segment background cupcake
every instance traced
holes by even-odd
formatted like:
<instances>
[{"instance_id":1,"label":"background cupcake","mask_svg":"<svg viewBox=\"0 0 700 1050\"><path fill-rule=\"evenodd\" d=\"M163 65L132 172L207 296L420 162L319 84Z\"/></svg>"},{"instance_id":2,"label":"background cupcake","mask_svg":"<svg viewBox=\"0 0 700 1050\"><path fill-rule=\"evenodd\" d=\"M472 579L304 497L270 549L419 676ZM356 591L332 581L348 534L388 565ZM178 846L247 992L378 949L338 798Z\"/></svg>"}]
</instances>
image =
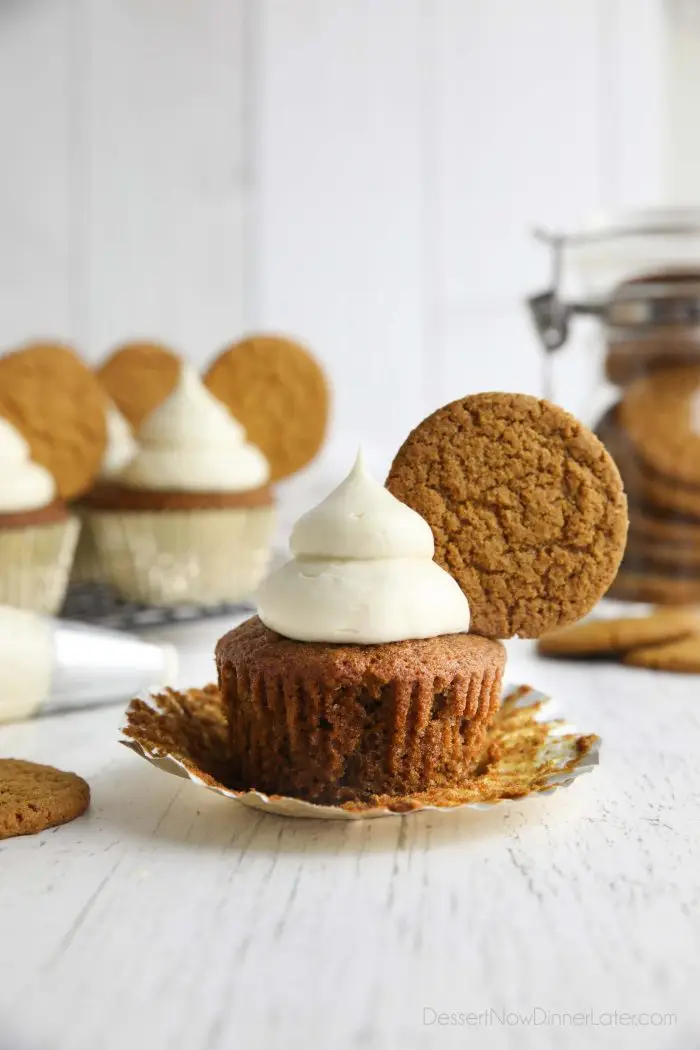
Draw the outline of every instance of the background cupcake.
<instances>
[{"instance_id":1,"label":"background cupcake","mask_svg":"<svg viewBox=\"0 0 700 1050\"><path fill-rule=\"evenodd\" d=\"M137 444L130 425L114 403L108 400L105 413L107 440L97 480L98 485L111 482L125 469L137 453ZM71 574L71 583L77 584L98 582L102 580L104 575L93 533L91 507L82 501L76 505L75 510L81 522L81 529Z\"/></svg>"},{"instance_id":2,"label":"background cupcake","mask_svg":"<svg viewBox=\"0 0 700 1050\"><path fill-rule=\"evenodd\" d=\"M130 464L113 482L99 485L87 499L95 541L106 579L128 600L167 605L191 603L206 605L242 600L254 590L267 568L274 521L273 500L268 484L270 469L263 454L246 440L245 431L226 407L205 389L195 371L184 365L174 390L144 421L138 435L138 452Z\"/></svg>"},{"instance_id":3,"label":"background cupcake","mask_svg":"<svg viewBox=\"0 0 700 1050\"><path fill-rule=\"evenodd\" d=\"M22 607L48 613L55 613L62 605L79 530L79 522L69 515L65 505L57 496L56 482L48 470L31 460L29 445L18 431L4 418L0 418L0 539L0 604Z\"/></svg>"}]
</instances>

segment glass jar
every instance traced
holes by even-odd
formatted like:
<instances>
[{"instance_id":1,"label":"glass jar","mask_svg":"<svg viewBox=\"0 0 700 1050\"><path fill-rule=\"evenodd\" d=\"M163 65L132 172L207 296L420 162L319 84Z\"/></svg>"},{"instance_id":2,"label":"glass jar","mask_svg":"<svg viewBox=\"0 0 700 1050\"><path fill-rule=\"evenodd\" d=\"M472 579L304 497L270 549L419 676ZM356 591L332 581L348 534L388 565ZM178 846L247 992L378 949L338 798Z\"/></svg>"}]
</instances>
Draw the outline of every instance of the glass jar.
<instances>
[{"instance_id":1,"label":"glass jar","mask_svg":"<svg viewBox=\"0 0 700 1050\"><path fill-rule=\"evenodd\" d=\"M537 234L552 248L553 278L550 289L528 300L544 350L546 396L555 401L567 401L558 395L574 319L577 315L592 317L597 329L596 374L589 396L590 411L582 413L617 462L628 495L630 524L626 554L610 595L622 600L667 605L700 604L700 211L669 209L626 216L571 235Z\"/></svg>"}]
</instances>

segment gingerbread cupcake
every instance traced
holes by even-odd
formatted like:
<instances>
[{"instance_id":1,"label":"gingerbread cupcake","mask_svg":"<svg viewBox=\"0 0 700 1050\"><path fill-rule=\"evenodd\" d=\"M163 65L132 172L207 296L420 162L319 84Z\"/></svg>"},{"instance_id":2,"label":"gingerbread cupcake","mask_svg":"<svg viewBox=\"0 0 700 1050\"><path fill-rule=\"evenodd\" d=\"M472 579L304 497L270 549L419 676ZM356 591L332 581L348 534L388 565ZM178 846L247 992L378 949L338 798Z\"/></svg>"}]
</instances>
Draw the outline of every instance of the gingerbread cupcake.
<instances>
[{"instance_id":1,"label":"gingerbread cupcake","mask_svg":"<svg viewBox=\"0 0 700 1050\"><path fill-rule=\"evenodd\" d=\"M195 371L184 365L174 391L144 421L138 435L138 451L129 465L114 478L99 485L86 499L92 529L104 576L127 600L166 605L190 604L207 605L237 601L249 595L262 578L268 562L274 518L272 496L268 485L269 467L263 454L247 441L244 430L227 408L205 389Z\"/></svg>"},{"instance_id":2,"label":"gingerbread cupcake","mask_svg":"<svg viewBox=\"0 0 700 1050\"><path fill-rule=\"evenodd\" d=\"M126 468L136 455L137 445L130 425L114 403L108 400L106 407L106 419L107 441L101 463L97 481L98 486L111 483ZM93 533L92 509L89 503L82 501L75 505L75 511L81 522L81 530L71 574L71 582L76 584L100 582L104 575Z\"/></svg>"},{"instance_id":3,"label":"gingerbread cupcake","mask_svg":"<svg viewBox=\"0 0 700 1050\"><path fill-rule=\"evenodd\" d=\"M2 482L0 489L0 604L26 608L46 613L55 613L62 605L79 530L79 522L68 513L65 505L57 496L56 482L48 470L31 459L29 445L18 431L5 419L0 416L0 475Z\"/></svg>"},{"instance_id":4,"label":"gingerbread cupcake","mask_svg":"<svg viewBox=\"0 0 700 1050\"><path fill-rule=\"evenodd\" d=\"M428 523L371 478L359 457L349 477L319 506L297 522L290 541L294 558L264 582L258 594L259 614L221 638L216 651L220 687L229 711L231 762L236 780L266 792L289 794L316 802L335 803L376 794L404 794L464 779L478 760L485 734L499 701L506 652L500 642L469 635L469 603L454 579L434 562L434 540Z\"/></svg>"}]
</instances>

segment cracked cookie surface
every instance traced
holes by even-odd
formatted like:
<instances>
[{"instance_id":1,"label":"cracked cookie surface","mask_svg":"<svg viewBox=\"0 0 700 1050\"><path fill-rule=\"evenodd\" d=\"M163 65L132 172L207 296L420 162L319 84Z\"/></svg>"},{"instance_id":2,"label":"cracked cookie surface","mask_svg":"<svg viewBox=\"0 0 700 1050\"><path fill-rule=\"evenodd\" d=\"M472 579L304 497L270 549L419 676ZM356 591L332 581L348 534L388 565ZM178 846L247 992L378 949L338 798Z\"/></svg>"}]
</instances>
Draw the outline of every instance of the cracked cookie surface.
<instances>
[{"instance_id":1,"label":"cracked cookie surface","mask_svg":"<svg viewBox=\"0 0 700 1050\"><path fill-rule=\"evenodd\" d=\"M83 779L75 774L44 765L18 759L0 759L0 839L37 833L51 827L69 822L83 814L88 807L90 799L89 787Z\"/></svg>"},{"instance_id":2,"label":"cracked cookie surface","mask_svg":"<svg viewBox=\"0 0 700 1050\"><path fill-rule=\"evenodd\" d=\"M601 442L571 415L553 404L522 394L490 393L470 396L438 409L411 433L395 457L387 481L388 490L427 519L435 537L436 561L454 576L471 602L472 632L493 638L534 637L577 620L591 609L612 583L624 551L627 528L627 506L619 472Z\"/></svg>"}]
</instances>

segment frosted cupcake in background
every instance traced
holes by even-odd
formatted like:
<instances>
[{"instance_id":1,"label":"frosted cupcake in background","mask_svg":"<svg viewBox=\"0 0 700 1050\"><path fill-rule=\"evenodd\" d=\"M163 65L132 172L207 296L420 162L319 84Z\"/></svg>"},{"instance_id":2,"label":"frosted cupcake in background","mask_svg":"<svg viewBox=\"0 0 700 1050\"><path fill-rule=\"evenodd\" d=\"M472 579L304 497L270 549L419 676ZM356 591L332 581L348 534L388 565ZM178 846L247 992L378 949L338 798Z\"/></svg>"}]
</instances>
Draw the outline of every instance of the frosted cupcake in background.
<instances>
[{"instance_id":1,"label":"frosted cupcake in background","mask_svg":"<svg viewBox=\"0 0 700 1050\"><path fill-rule=\"evenodd\" d=\"M138 435L138 450L130 464L111 481L99 485L87 498L93 535L104 576L126 600L163 605L193 604L206 605L238 601L250 595L264 576L269 559L274 520L273 498L268 484L270 473L268 462L260 450L247 441L244 429L221 402L205 389L194 369L183 365L175 391L144 420Z\"/></svg>"},{"instance_id":2,"label":"frosted cupcake in background","mask_svg":"<svg viewBox=\"0 0 700 1050\"><path fill-rule=\"evenodd\" d=\"M101 485L110 483L125 469L135 456L138 447L131 428L128 422L113 402L108 401L105 414L106 422L107 440L96 484ZM94 538L92 524L92 512L89 505L82 501L75 507L82 525L71 576L71 583L89 583L101 581L104 576Z\"/></svg>"},{"instance_id":3,"label":"frosted cupcake in background","mask_svg":"<svg viewBox=\"0 0 700 1050\"><path fill-rule=\"evenodd\" d=\"M78 520L70 515L64 503L58 498L55 480L48 470L31 460L29 445L18 431L4 419L0 418L0 570L0 604L52 613L59 609L63 601L80 528Z\"/></svg>"}]
</instances>

